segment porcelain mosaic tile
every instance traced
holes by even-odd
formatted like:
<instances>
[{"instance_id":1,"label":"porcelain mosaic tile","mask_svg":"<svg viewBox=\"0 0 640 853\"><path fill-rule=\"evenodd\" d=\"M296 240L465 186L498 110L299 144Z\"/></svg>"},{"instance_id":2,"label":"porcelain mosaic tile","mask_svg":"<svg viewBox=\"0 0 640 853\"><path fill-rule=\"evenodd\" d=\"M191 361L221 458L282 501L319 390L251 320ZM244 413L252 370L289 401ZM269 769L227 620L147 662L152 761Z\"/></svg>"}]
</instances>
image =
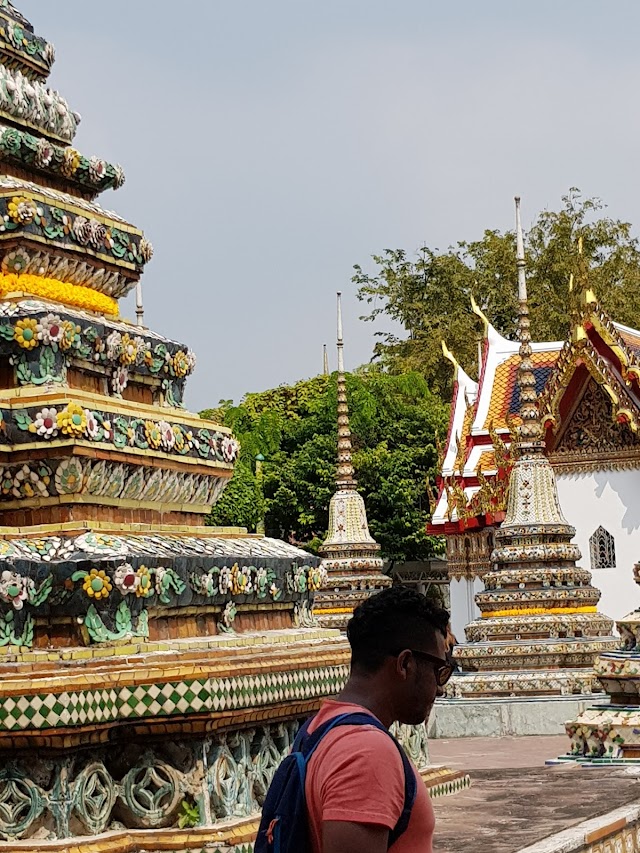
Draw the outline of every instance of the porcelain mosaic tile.
<instances>
[{"instance_id":1,"label":"porcelain mosaic tile","mask_svg":"<svg viewBox=\"0 0 640 853\"><path fill-rule=\"evenodd\" d=\"M257 707L278 702L315 698L338 693L348 676L348 666L341 665L248 676L147 684L130 687L38 694L27 694L15 697L0 695L0 732L6 732L63 727L177 715L219 712Z\"/></svg>"}]
</instances>

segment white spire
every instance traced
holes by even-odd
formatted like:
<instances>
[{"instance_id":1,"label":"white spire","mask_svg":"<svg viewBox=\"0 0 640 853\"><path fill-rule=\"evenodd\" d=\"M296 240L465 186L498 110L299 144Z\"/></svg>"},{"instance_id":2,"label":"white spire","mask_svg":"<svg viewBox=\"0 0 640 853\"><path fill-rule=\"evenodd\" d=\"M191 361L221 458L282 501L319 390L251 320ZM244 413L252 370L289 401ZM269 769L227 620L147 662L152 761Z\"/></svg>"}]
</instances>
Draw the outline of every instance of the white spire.
<instances>
[{"instance_id":1,"label":"white spire","mask_svg":"<svg viewBox=\"0 0 640 853\"><path fill-rule=\"evenodd\" d=\"M342 321L341 292L337 292L337 341L338 363L338 373L344 373L344 355L343 328Z\"/></svg>"},{"instance_id":2,"label":"white spire","mask_svg":"<svg viewBox=\"0 0 640 853\"><path fill-rule=\"evenodd\" d=\"M520 196L515 196L516 216L517 259L518 281L518 297L521 302L525 302L527 298L525 263L524 244L520 208Z\"/></svg>"}]
</instances>

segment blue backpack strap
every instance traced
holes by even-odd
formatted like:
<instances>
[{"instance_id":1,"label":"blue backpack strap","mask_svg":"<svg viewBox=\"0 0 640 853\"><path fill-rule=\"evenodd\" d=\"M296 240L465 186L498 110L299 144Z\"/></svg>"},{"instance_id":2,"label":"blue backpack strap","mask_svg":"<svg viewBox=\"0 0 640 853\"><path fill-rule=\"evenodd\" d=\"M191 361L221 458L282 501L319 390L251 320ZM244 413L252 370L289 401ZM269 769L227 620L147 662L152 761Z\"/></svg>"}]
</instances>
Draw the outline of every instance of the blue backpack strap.
<instances>
[{"instance_id":1,"label":"blue backpack strap","mask_svg":"<svg viewBox=\"0 0 640 853\"><path fill-rule=\"evenodd\" d=\"M403 810L399 819L395 827L390 833L388 847L391 847L407 829L417 794L417 782L415 773L413 767L400 743L389 733L398 748L404 766L405 786L405 797Z\"/></svg>"},{"instance_id":2,"label":"blue backpack strap","mask_svg":"<svg viewBox=\"0 0 640 853\"><path fill-rule=\"evenodd\" d=\"M313 733L309 734L308 730L313 718L307 721L299 731L293 744L292 752L300 752L307 763L326 734L334 728L343 725L353 725L374 724L378 722L371 715L355 713L345 713L337 716L319 726Z\"/></svg>"},{"instance_id":3,"label":"blue backpack strap","mask_svg":"<svg viewBox=\"0 0 640 853\"><path fill-rule=\"evenodd\" d=\"M417 783L415 773L412 766L401 745L386 727L378 719L367 713L355 713L340 714L318 727L312 734L308 734L308 729L313 718L309 720L301 727L295 740L292 752L298 752L303 759L305 768L308 762L326 734L337 726L350 725L370 725L386 733L392 740L398 749L403 765L405 781L405 793L403 810L396 825L389 835L388 849L390 848L407 829L417 794ZM301 774L304 783L305 774Z\"/></svg>"}]
</instances>

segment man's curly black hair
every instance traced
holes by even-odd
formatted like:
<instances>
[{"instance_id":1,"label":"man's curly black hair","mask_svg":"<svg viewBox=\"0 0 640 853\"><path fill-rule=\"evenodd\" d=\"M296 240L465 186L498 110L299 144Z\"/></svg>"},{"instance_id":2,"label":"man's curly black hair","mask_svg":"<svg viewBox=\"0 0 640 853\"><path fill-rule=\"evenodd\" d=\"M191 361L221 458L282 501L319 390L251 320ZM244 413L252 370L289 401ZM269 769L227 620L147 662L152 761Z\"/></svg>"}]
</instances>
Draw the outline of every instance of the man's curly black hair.
<instances>
[{"instance_id":1,"label":"man's curly black hair","mask_svg":"<svg viewBox=\"0 0 640 853\"><path fill-rule=\"evenodd\" d=\"M449 613L434 603L423 594L409 587L394 586L370 597L356 608L347 626L347 635L352 651L352 665L373 673L380 668L385 657L401 650L414 648L426 650L425 643L433 643L437 631L446 638Z\"/></svg>"}]
</instances>

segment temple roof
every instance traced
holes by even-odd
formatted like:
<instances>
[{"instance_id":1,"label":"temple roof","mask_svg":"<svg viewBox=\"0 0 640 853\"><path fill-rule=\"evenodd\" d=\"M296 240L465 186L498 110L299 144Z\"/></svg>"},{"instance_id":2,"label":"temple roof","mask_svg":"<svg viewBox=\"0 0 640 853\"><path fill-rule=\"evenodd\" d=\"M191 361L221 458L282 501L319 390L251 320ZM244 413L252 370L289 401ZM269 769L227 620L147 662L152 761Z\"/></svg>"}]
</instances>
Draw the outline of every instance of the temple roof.
<instances>
[{"instance_id":1,"label":"temple roof","mask_svg":"<svg viewBox=\"0 0 640 853\"><path fill-rule=\"evenodd\" d=\"M504 338L486 321L477 384L453 359L455 368L451 419L442 463L437 499L430 527L432 533L443 532L452 522L455 528L467 526L470 519L461 519L463 494L468 505L489 482L506 478L508 463L503 457L511 442L511 430L519 424L520 397L517 382L519 342ZM640 422L640 331L615 322L603 310L591 290L583 294L581 315L574 322L566 341L533 343L531 357L541 411L546 427L548 449L553 450L590 375L605 389L609 389L615 416L622 421ZM491 519L478 519L474 514L474 523L491 523ZM503 444L496 455L495 444L497 439ZM452 501L452 489L458 492Z\"/></svg>"}]
</instances>

